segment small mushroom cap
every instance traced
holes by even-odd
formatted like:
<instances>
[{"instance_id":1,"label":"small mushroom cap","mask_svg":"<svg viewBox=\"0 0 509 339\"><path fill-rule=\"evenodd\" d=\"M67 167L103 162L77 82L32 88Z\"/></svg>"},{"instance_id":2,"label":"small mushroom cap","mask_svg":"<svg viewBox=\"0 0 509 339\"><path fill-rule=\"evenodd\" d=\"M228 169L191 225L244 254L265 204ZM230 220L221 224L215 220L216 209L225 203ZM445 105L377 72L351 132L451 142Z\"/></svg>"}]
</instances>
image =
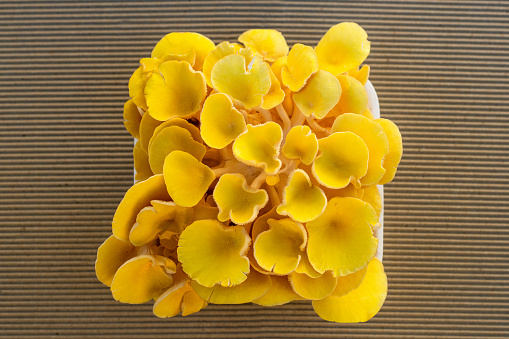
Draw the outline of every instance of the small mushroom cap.
<instances>
[{"instance_id":1,"label":"small mushroom cap","mask_svg":"<svg viewBox=\"0 0 509 339\"><path fill-rule=\"evenodd\" d=\"M283 155L288 159L297 159L306 165L310 165L314 160L318 151L318 140L315 134L311 130L309 126L295 126L291 128L286 137L285 143L282 149Z\"/></svg>"},{"instance_id":2,"label":"small mushroom cap","mask_svg":"<svg viewBox=\"0 0 509 339\"><path fill-rule=\"evenodd\" d=\"M176 204L185 207L191 207L196 205L202 198L215 178L213 171L190 154L182 151L177 150L170 153L165 159L163 170L164 176L164 180L168 193Z\"/></svg>"},{"instance_id":3,"label":"small mushroom cap","mask_svg":"<svg viewBox=\"0 0 509 339\"><path fill-rule=\"evenodd\" d=\"M190 284L190 280L185 273L182 272L180 264L176 272L173 285L162 294L159 297L155 302L153 308L153 313L160 318L166 318L175 316L182 312L182 316L186 316L197 312L203 308L208 304L200 297L196 293L192 288Z\"/></svg>"},{"instance_id":4,"label":"small mushroom cap","mask_svg":"<svg viewBox=\"0 0 509 339\"><path fill-rule=\"evenodd\" d=\"M328 321L332 321L342 323L355 323L367 321L377 314L381 308L387 296L387 278L382 263L375 257L369 264L365 275L359 287L345 295L339 297L332 295L322 300L317 301L313 301L313 307L316 313L322 318Z\"/></svg>"},{"instance_id":5,"label":"small mushroom cap","mask_svg":"<svg viewBox=\"0 0 509 339\"><path fill-rule=\"evenodd\" d=\"M169 126L160 131L151 141L148 152L149 158L149 162L152 172L156 174L160 174L163 173L163 168L166 156L172 152L177 150L189 153L201 162L207 150L206 146L201 143L194 140L191 134L187 129L177 126Z\"/></svg>"},{"instance_id":6,"label":"small mushroom cap","mask_svg":"<svg viewBox=\"0 0 509 339\"><path fill-rule=\"evenodd\" d=\"M323 118L337 105L340 100L342 89L339 80L332 74L326 71L319 70L311 76L304 88L297 93L294 93L293 98L295 103L305 116L313 116L319 119Z\"/></svg>"},{"instance_id":7,"label":"small mushroom cap","mask_svg":"<svg viewBox=\"0 0 509 339\"><path fill-rule=\"evenodd\" d=\"M206 144L212 148L221 149L227 146L246 130L246 124L243 116L234 106L232 100L225 94L217 93L209 96L206 100L200 117L201 123L201 135Z\"/></svg>"},{"instance_id":8,"label":"small mushroom cap","mask_svg":"<svg viewBox=\"0 0 509 339\"><path fill-rule=\"evenodd\" d=\"M164 121L174 117L180 117L187 118L199 111L207 93L207 88L204 76L203 74L192 69L191 65L185 61L168 61L159 66L160 73L154 73L147 81L145 89L145 95L150 114L155 120Z\"/></svg>"},{"instance_id":9,"label":"small mushroom cap","mask_svg":"<svg viewBox=\"0 0 509 339\"><path fill-rule=\"evenodd\" d=\"M288 55L285 64L282 68L281 76L283 84L291 89L291 91L296 92L300 91L306 84L309 78L318 71L318 60L315 52L312 47L297 43L293 46Z\"/></svg>"},{"instance_id":10,"label":"small mushroom cap","mask_svg":"<svg viewBox=\"0 0 509 339\"><path fill-rule=\"evenodd\" d=\"M201 285L196 281L192 281L191 284L196 293L208 302L214 304L241 304L248 303L260 298L268 292L271 287L271 280L270 276L262 274L252 269L247 278L242 284L229 287L218 285L211 287L206 287Z\"/></svg>"},{"instance_id":11,"label":"small mushroom cap","mask_svg":"<svg viewBox=\"0 0 509 339\"><path fill-rule=\"evenodd\" d=\"M368 98L366 90L363 84L353 77L345 75L340 75L336 77L340 83L342 90L341 97L337 103L330 111L328 115L331 116L338 116L344 113L348 113L363 114L367 110Z\"/></svg>"},{"instance_id":12,"label":"small mushroom cap","mask_svg":"<svg viewBox=\"0 0 509 339\"><path fill-rule=\"evenodd\" d=\"M157 120L150 116L149 112L145 112L142 117L140 124L140 140L139 138L141 148L148 154L148 150L150 141L154 134L156 128L162 124L162 122Z\"/></svg>"},{"instance_id":13,"label":"small mushroom cap","mask_svg":"<svg viewBox=\"0 0 509 339\"><path fill-rule=\"evenodd\" d=\"M243 44L251 49L265 60L273 62L280 57L286 56L288 54L289 48L283 35L279 31L271 29L252 29L243 33L238 39Z\"/></svg>"},{"instance_id":14,"label":"small mushroom cap","mask_svg":"<svg viewBox=\"0 0 509 339\"><path fill-rule=\"evenodd\" d=\"M215 90L228 95L244 104L246 108L250 109L260 105L264 96L268 93L271 85L270 74L270 67L258 57L254 57L249 62L244 55L235 54L231 54L216 62L211 71L211 81Z\"/></svg>"},{"instance_id":15,"label":"small mushroom cap","mask_svg":"<svg viewBox=\"0 0 509 339\"><path fill-rule=\"evenodd\" d=\"M162 175L154 175L146 180L133 185L126 193L118 206L113 218L112 225L113 234L119 239L125 241L129 241L129 234L133 225L135 224L137 213L143 208L150 205L151 200L162 200L167 201L171 199L165 188L164 179Z\"/></svg>"},{"instance_id":16,"label":"small mushroom cap","mask_svg":"<svg viewBox=\"0 0 509 339\"><path fill-rule=\"evenodd\" d=\"M264 207L268 201L268 195L266 191L262 189L253 189L248 185L244 176L240 174L232 174L228 173L221 176L213 192L214 199L219 209L218 220L223 222L230 219L235 223L239 225L247 224L255 219L260 209Z\"/></svg>"},{"instance_id":17,"label":"small mushroom cap","mask_svg":"<svg viewBox=\"0 0 509 339\"><path fill-rule=\"evenodd\" d=\"M380 194L379 188L378 185L372 185L362 189L362 195L361 200L362 200L370 204L375 210L377 214L378 218L380 218L381 212L383 207L382 198Z\"/></svg>"},{"instance_id":18,"label":"small mushroom cap","mask_svg":"<svg viewBox=\"0 0 509 339\"><path fill-rule=\"evenodd\" d=\"M389 152L384 159L383 166L386 170L385 174L380 180L378 184L383 185L393 180L403 153L402 137L398 127L391 121L387 119L381 119L374 120L381 125L384 131L387 136L389 143Z\"/></svg>"},{"instance_id":19,"label":"small mushroom cap","mask_svg":"<svg viewBox=\"0 0 509 339\"><path fill-rule=\"evenodd\" d=\"M289 280L292 287L295 292L302 297L309 300L319 300L324 298L331 294L334 290L337 282L337 278L333 276L332 272L327 271L322 275L315 278L311 277L306 274L302 274L294 272L289 275Z\"/></svg>"},{"instance_id":20,"label":"small mushroom cap","mask_svg":"<svg viewBox=\"0 0 509 339\"><path fill-rule=\"evenodd\" d=\"M306 172L300 169L296 169L291 175L289 179L288 184L285 188L283 194L283 202L277 208L277 213L284 215L288 215L296 221L305 223L315 219L322 214L326 207L327 201L325 194L321 188L312 184L310 179Z\"/></svg>"},{"instance_id":21,"label":"small mushroom cap","mask_svg":"<svg viewBox=\"0 0 509 339\"><path fill-rule=\"evenodd\" d=\"M369 156L368 169L366 175L360 180L363 186L367 186L375 184L379 182L385 174L386 170L382 165L385 157L389 152L389 142L386 134L382 126L376 122L371 120L368 118L358 114L346 113L335 119L332 128L332 132L351 132L362 138L369 151Z\"/></svg>"},{"instance_id":22,"label":"small mushroom cap","mask_svg":"<svg viewBox=\"0 0 509 339\"><path fill-rule=\"evenodd\" d=\"M119 268L114 277L111 285L111 289L114 299L123 303L136 304L140 304L158 298L160 294L173 283L173 279L170 274L176 272L176 267L174 262L167 258L157 260L154 256L148 255L140 255L129 260Z\"/></svg>"},{"instance_id":23,"label":"small mushroom cap","mask_svg":"<svg viewBox=\"0 0 509 339\"><path fill-rule=\"evenodd\" d=\"M367 34L362 27L355 23L351 22L342 22L330 28L321 39L315 49L319 61L320 69L326 70L335 75L345 72L360 65L367 57L370 51L370 43L367 39Z\"/></svg>"},{"instance_id":24,"label":"small mushroom cap","mask_svg":"<svg viewBox=\"0 0 509 339\"><path fill-rule=\"evenodd\" d=\"M211 87L213 87L211 80L211 74L213 66L220 60L225 57L232 54L236 54L238 51L233 44L229 43L228 41L224 41L217 45L206 57L204 61L203 68L203 73L205 77L207 84Z\"/></svg>"},{"instance_id":25,"label":"small mushroom cap","mask_svg":"<svg viewBox=\"0 0 509 339\"><path fill-rule=\"evenodd\" d=\"M154 200L150 202L152 206L143 208L138 214L136 218L136 222L130 232L129 238L131 243L137 246L142 246L150 242L156 238L158 234L168 231L178 234L182 231L184 227L192 222L193 214L193 209L179 206L172 202Z\"/></svg>"},{"instance_id":26,"label":"small mushroom cap","mask_svg":"<svg viewBox=\"0 0 509 339\"><path fill-rule=\"evenodd\" d=\"M253 301L253 303L258 305L271 307L286 304L292 301L297 300L302 300L303 298L296 294L291 285L289 281L287 276L276 276L272 275L270 278L272 283L271 287L266 294L259 298Z\"/></svg>"},{"instance_id":27,"label":"small mushroom cap","mask_svg":"<svg viewBox=\"0 0 509 339\"><path fill-rule=\"evenodd\" d=\"M233 153L238 160L248 165L263 168L268 175L276 174L281 167L282 163L278 158L280 145L283 137L283 133L280 125L274 122L268 122L263 124L253 126L250 124L247 125L247 130L237 138L233 144Z\"/></svg>"},{"instance_id":28,"label":"small mushroom cap","mask_svg":"<svg viewBox=\"0 0 509 339\"><path fill-rule=\"evenodd\" d=\"M330 199L323 215L305 225L308 231L308 243L307 252L309 260L315 269L321 273L331 269L336 277L351 274L365 267L375 255L378 245L378 240L373 235L371 225L375 225L379 222L375 210L368 203L356 198L338 198Z\"/></svg>"},{"instance_id":29,"label":"small mushroom cap","mask_svg":"<svg viewBox=\"0 0 509 339\"><path fill-rule=\"evenodd\" d=\"M270 229L259 234L254 244L254 255L258 264L264 269L272 272L276 274L286 275L294 271L298 265L301 258L301 254L305 249L307 238L307 234L303 225L288 218L280 220L270 219L268 221Z\"/></svg>"},{"instance_id":30,"label":"small mushroom cap","mask_svg":"<svg viewBox=\"0 0 509 339\"><path fill-rule=\"evenodd\" d=\"M142 149L141 144L141 140L138 140L135 145L133 149L133 154L134 166L136 173L135 178L136 182L142 181L147 179L154 174L153 173L150 166L147 153Z\"/></svg>"},{"instance_id":31,"label":"small mushroom cap","mask_svg":"<svg viewBox=\"0 0 509 339\"><path fill-rule=\"evenodd\" d=\"M351 70L346 74L358 80L361 84L365 86L369 77L370 71L370 66L368 65L363 65L360 69L356 68L355 68Z\"/></svg>"},{"instance_id":32,"label":"small mushroom cap","mask_svg":"<svg viewBox=\"0 0 509 339\"><path fill-rule=\"evenodd\" d=\"M357 185L360 178L364 177L368 170L368 163L369 155L368 148L363 140L355 134L350 132L334 133L327 137L319 140L319 147L320 153L313 163L312 170L314 177L323 185L330 188L341 188L345 187L351 182Z\"/></svg>"},{"instance_id":33,"label":"small mushroom cap","mask_svg":"<svg viewBox=\"0 0 509 339\"><path fill-rule=\"evenodd\" d=\"M194 66L197 71L201 71L205 57L214 49L215 45L210 39L200 34L192 32L174 32L166 35L157 43L152 52L152 57L161 59L170 54L177 55L183 55L194 54L196 55L195 66Z\"/></svg>"},{"instance_id":34,"label":"small mushroom cap","mask_svg":"<svg viewBox=\"0 0 509 339\"><path fill-rule=\"evenodd\" d=\"M177 251L179 260L182 264L183 271L200 284L206 287L213 287L216 283L225 286L237 285L245 281L250 269L249 261L246 255L251 240L243 226L233 226L227 227L216 220L198 220L185 228L180 237Z\"/></svg>"},{"instance_id":35,"label":"small mushroom cap","mask_svg":"<svg viewBox=\"0 0 509 339\"><path fill-rule=\"evenodd\" d=\"M363 280L367 271L369 264L362 269L348 275L343 276L338 278L338 282L335 289L331 294L338 297L345 295L359 287Z\"/></svg>"},{"instance_id":36,"label":"small mushroom cap","mask_svg":"<svg viewBox=\"0 0 509 339\"><path fill-rule=\"evenodd\" d=\"M129 80L128 86L129 90L129 96L133 101L136 106L142 108L145 112L148 108L146 102L144 91L148 78L151 76L152 72L145 73L142 65L135 70L131 76Z\"/></svg>"},{"instance_id":37,"label":"small mushroom cap","mask_svg":"<svg viewBox=\"0 0 509 339\"><path fill-rule=\"evenodd\" d=\"M282 72L282 68L286 65L287 61L287 56L282 56L272 63L271 68L271 69L273 73L280 83L281 84L283 84L282 79L282 75L281 77Z\"/></svg>"},{"instance_id":38,"label":"small mushroom cap","mask_svg":"<svg viewBox=\"0 0 509 339\"><path fill-rule=\"evenodd\" d=\"M271 85L269 90L267 94L263 96L262 102L260 106L261 108L266 110L271 109L282 103L285 97L285 93L281 86L279 81L271 69L269 68L270 73Z\"/></svg>"},{"instance_id":39,"label":"small mushroom cap","mask_svg":"<svg viewBox=\"0 0 509 339\"><path fill-rule=\"evenodd\" d=\"M134 138L139 139L140 135L139 134L139 128L142 117L137 107L134 103L132 99L129 99L124 105L124 109L123 113L124 123L126 129Z\"/></svg>"},{"instance_id":40,"label":"small mushroom cap","mask_svg":"<svg viewBox=\"0 0 509 339\"><path fill-rule=\"evenodd\" d=\"M159 124L153 131L152 135L149 141L147 150L150 146L150 145L157 135L163 130L168 127L172 126L176 126L181 127L187 130L191 133L193 139L200 143L204 143L200 133L200 129L192 124L186 120L182 118L176 118L176 117Z\"/></svg>"},{"instance_id":41,"label":"small mushroom cap","mask_svg":"<svg viewBox=\"0 0 509 339\"><path fill-rule=\"evenodd\" d=\"M110 287L114 276L120 266L121 266L127 261L136 255L136 249L131 243L121 240L112 235L104 241L102 245L98 248L97 257L95 264L95 270L98 280L108 287Z\"/></svg>"}]
</instances>

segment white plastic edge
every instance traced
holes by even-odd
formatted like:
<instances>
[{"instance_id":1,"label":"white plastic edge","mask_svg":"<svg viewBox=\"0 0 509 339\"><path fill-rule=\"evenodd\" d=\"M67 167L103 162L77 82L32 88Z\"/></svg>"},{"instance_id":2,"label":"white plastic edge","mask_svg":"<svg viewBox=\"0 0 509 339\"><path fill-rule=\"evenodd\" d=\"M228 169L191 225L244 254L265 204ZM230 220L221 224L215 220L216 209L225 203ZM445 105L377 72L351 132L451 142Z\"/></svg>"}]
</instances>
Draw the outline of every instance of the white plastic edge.
<instances>
[{"instance_id":1,"label":"white plastic edge","mask_svg":"<svg viewBox=\"0 0 509 339\"><path fill-rule=\"evenodd\" d=\"M382 208L379 221L381 225L379 229L374 232L374 236L379 240L379 244L375 257L382 261L383 253L383 232L384 210L384 192L383 185L377 185L378 189L380 193L382 201ZM368 97L368 108L376 119L380 118L380 110L378 97L376 92L373 86L369 80L368 80L365 86Z\"/></svg>"},{"instance_id":2,"label":"white plastic edge","mask_svg":"<svg viewBox=\"0 0 509 339\"><path fill-rule=\"evenodd\" d=\"M377 94L373 86L369 80L368 80L365 86L367 92L368 98L368 108L376 119L380 118L380 110L378 98ZM382 209L379 222L380 222L381 226L379 229L374 232L374 236L379 240L379 243L375 257L382 261L383 253L383 232L384 210L384 193L382 185L377 185L382 199ZM134 170L133 178L133 182L135 182L134 177L137 173L133 165L133 172ZM134 146L138 140L134 138Z\"/></svg>"}]
</instances>

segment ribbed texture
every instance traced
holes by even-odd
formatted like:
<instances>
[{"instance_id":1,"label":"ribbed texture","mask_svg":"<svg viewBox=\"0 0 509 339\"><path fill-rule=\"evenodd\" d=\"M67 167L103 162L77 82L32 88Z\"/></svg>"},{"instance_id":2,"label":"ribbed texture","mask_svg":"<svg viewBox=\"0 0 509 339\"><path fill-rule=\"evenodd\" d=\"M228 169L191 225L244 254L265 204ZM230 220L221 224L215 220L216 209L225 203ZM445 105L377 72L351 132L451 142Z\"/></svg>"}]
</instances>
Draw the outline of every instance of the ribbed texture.
<instances>
[{"instance_id":1,"label":"ribbed texture","mask_svg":"<svg viewBox=\"0 0 509 339\"><path fill-rule=\"evenodd\" d=\"M0 1L0 338L401 338L509 338L509 98L509 3L505 1L335 1L202 1L124 1L120 2L54 1ZM366 29L373 46L368 62L372 71L371 79L380 97L382 115L398 123L404 138L404 156L395 181L386 186L384 263L389 279L389 295L381 312L368 323L355 325L330 324L315 315L309 303L297 302L271 309L253 305L225 306L211 305L197 315L161 320L152 316L151 305L124 305L114 301L108 289L96 280L94 272L95 250L110 233L111 219L117 204L132 182L132 139L123 128L122 107L128 95L127 82L141 57L148 56L155 43L169 31L198 31L217 41L233 40L246 29L263 27L281 29L290 44L297 42L315 45L327 28L341 21L356 21Z\"/></svg>"}]
</instances>

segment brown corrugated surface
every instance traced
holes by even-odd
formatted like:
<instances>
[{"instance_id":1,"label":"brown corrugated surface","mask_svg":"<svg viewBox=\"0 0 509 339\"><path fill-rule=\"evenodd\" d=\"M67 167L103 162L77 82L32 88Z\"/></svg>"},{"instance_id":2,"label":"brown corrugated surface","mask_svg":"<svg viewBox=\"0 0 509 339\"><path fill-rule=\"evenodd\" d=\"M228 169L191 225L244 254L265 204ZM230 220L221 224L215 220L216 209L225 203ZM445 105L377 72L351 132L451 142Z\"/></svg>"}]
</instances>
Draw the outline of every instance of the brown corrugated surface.
<instances>
[{"instance_id":1,"label":"brown corrugated surface","mask_svg":"<svg viewBox=\"0 0 509 339\"><path fill-rule=\"evenodd\" d=\"M334 1L203 1L94 2L84 1L0 1L0 338L459 338L509 338L509 159L509 1ZM372 68L371 80L379 93L382 115L397 122L404 136L405 153L396 181L386 186L384 263L389 279L389 295L381 312L368 323L355 325L328 324L315 315L309 303L297 302L277 308L263 308L255 305L225 306L211 305L197 315L161 320L152 315L151 305L124 305L113 301L108 289L96 280L93 266L97 247L110 234L111 218L117 204L132 182L132 140L122 125L122 106L127 97L127 82L140 57L147 56L158 39L170 31L193 30L207 35L215 41L234 40L244 29L266 27L280 29L291 43L315 44L328 27L340 21L357 21L368 31L373 49L368 61Z\"/></svg>"}]
</instances>

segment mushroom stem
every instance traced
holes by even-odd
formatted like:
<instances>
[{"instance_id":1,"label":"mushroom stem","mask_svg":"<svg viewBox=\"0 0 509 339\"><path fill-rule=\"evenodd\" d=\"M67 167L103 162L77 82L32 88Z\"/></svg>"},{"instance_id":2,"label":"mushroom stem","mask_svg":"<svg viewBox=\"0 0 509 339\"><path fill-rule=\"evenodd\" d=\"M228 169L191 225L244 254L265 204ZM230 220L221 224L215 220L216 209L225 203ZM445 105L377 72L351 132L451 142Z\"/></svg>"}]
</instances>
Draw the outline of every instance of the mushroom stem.
<instances>
[{"instance_id":1,"label":"mushroom stem","mask_svg":"<svg viewBox=\"0 0 509 339\"><path fill-rule=\"evenodd\" d=\"M280 104L276 106L276 108L277 112L283 123L283 135L286 135L290 129L291 129L292 125L291 121L287 113L283 107L282 104Z\"/></svg>"},{"instance_id":2,"label":"mushroom stem","mask_svg":"<svg viewBox=\"0 0 509 339\"><path fill-rule=\"evenodd\" d=\"M239 161L238 162L235 158L225 162L225 166L211 169L216 177L218 177L226 173L235 173L245 168L245 165Z\"/></svg>"},{"instance_id":3,"label":"mushroom stem","mask_svg":"<svg viewBox=\"0 0 509 339\"><path fill-rule=\"evenodd\" d=\"M260 108L259 107L258 112L260 112L262 116L266 123L267 122L273 121L271 113L267 110Z\"/></svg>"},{"instance_id":4,"label":"mushroom stem","mask_svg":"<svg viewBox=\"0 0 509 339\"><path fill-rule=\"evenodd\" d=\"M312 116L308 116L310 117L306 117L306 120L309 126L314 130L318 132L326 132L326 128L323 127L318 124Z\"/></svg>"},{"instance_id":5,"label":"mushroom stem","mask_svg":"<svg viewBox=\"0 0 509 339\"><path fill-rule=\"evenodd\" d=\"M263 169L258 176L253 180L250 186L254 189L259 189L265 182L267 175L265 171Z\"/></svg>"},{"instance_id":6,"label":"mushroom stem","mask_svg":"<svg viewBox=\"0 0 509 339\"><path fill-rule=\"evenodd\" d=\"M274 186L269 186L268 184L267 190L269 197L272 202L273 206L277 206L281 204L281 201L277 192Z\"/></svg>"},{"instance_id":7,"label":"mushroom stem","mask_svg":"<svg viewBox=\"0 0 509 339\"><path fill-rule=\"evenodd\" d=\"M295 105L293 114L291 120L291 125L292 127L302 125L306 118L305 116L297 106L298 105Z\"/></svg>"},{"instance_id":8,"label":"mushroom stem","mask_svg":"<svg viewBox=\"0 0 509 339\"><path fill-rule=\"evenodd\" d=\"M278 174L280 174L284 173L288 174L294 171L299 165L300 164L300 160L291 160L283 169L278 172Z\"/></svg>"},{"instance_id":9,"label":"mushroom stem","mask_svg":"<svg viewBox=\"0 0 509 339\"><path fill-rule=\"evenodd\" d=\"M224 161L228 161L234 158L233 152L231 147L226 146L225 148L219 149L219 153L221 157Z\"/></svg>"}]
</instances>

